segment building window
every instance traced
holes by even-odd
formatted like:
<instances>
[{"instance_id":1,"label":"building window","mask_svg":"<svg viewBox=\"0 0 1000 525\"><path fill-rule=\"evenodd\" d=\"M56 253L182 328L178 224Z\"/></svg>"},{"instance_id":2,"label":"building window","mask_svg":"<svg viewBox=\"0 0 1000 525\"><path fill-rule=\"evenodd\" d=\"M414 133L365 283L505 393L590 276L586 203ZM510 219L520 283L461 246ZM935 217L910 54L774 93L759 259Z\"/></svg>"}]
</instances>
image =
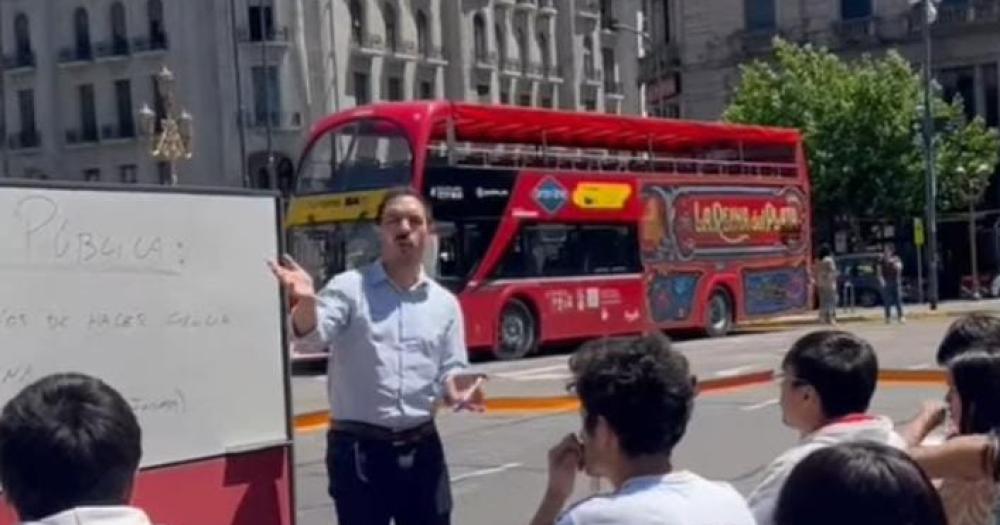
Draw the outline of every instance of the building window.
<instances>
[{"instance_id":1,"label":"building window","mask_svg":"<svg viewBox=\"0 0 1000 525\"><path fill-rule=\"evenodd\" d=\"M80 108L80 113L81 139L86 142L93 142L97 141L98 135L94 86L91 84L83 84L78 87L78 93Z\"/></svg>"},{"instance_id":2,"label":"building window","mask_svg":"<svg viewBox=\"0 0 1000 525\"><path fill-rule=\"evenodd\" d=\"M157 49L162 49L166 47L166 32L164 20L163 4L161 0L148 0L147 7L149 26L149 32L151 47Z\"/></svg>"},{"instance_id":3,"label":"building window","mask_svg":"<svg viewBox=\"0 0 1000 525\"><path fill-rule=\"evenodd\" d=\"M434 89L434 82L427 80L420 82L420 88L419 90L421 100L430 100L435 98Z\"/></svg>"},{"instance_id":4,"label":"building window","mask_svg":"<svg viewBox=\"0 0 1000 525\"><path fill-rule=\"evenodd\" d=\"M360 2L357 0L350 0L349 9L351 21L351 34L352 42L358 45L364 44L364 21L362 8Z\"/></svg>"},{"instance_id":5,"label":"building window","mask_svg":"<svg viewBox=\"0 0 1000 525\"><path fill-rule=\"evenodd\" d=\"M593 78L596 76L595 71L594 56L593 39L589 36L585 36L583 43L583 53L582 57L584 73L587 78Z\"/></svg>"},{"instance_id":6,"label":"building window","mask_svg":"<svg viewBox=\"0 0 1000 525\"><path fill-rule=\"evenodd\" d=\"M481 84L478 84L476 88L477 94L480 98L488 97L490 93L490 85L485 83Z\"/></svg>"},{"instance_id":7,"label":"building window","mask_svg":"<svg viewBox=\"0 0 1000 525\"><path fill-rule=\"evenodd\" d=\"M506 36L499 24L495 24L495 38L500 67L502 69L505 67L507 59L507 55L505 42Z\"/></svg>"},{"instance_id":8,"label":"building window","mask_svg":"<svg viewBox=\"0 0 1000 525\"><path fill-rule=\"evenodd\" d=\"M501 89L500 98L500 103L503 104L509 104L510 102L510 92L505 89Z\"/></svg>"},{"instance_id":9,"label":"building window","mask_svg":"<svg viewBox=\"0 0 1000 525\"><path fill-rule=\"evenodd\" d=\"M400 101L404 99L403 92L403 80L397 77L388 78L387 85L387 98L391 101Z\"/></svg>"},{"instance_id":10,"label":"building window","mask_svg":"<svg viewBox=\"0 0 1000 525\"><path fill-rule=\"evenodd\" d=\"M532 103L531 94L527 93L524 93L519 96L519 100L518 102L520 106L527 107L531 107Z\"/></svg>"},{"instance_id":11,"label":"building window","mask_svg":"<svg viewBox=\"0 0 1000 525\"><path fill-rule=\"evenodd\" d=\"M543 74L549 75L553 72L550 71L551 65L551 56L546 33L539 33L537 37L537 43L540 51Z\"/></svg>"},{"instance_id":12,"label":"building window","mask_svg":"<svg viewBox=\"0 0 1000 525\"><path fill-rule=\"evenodd\" d=\"M124 138L135 137L135 128L132 103L131 82L127 79L115 81L115 96L117 111L118 124L117 137Z\"/></svg>"},{"instance_id":13,"label":"building window","mask_svg":"<svg viewBox=\"0 0 1000 525\"><path fill-rule=\"evenodd\" d=\"M79 7L74 11L74 24L75 42L76 58L79 60L88 60L92 58L92 51L90 34L89 29L89 17L86 9Z\"/></svg>"},{"instance_id":14,"label":"building window","mask_svg":"<svg viewBox=\"0 0 1000 525\"><path fill-rule=\"evenodd\" d=\"M844 20L862 19L871 17L873 13L872 0L841 0L841 18Z\"/></svg>"},{"instance_id":15,"label":"building window","mask_svg":"<svg viewBox=\"0 0 1000 525\"><path fill-rule=\"evenodd\" d=\"M515 29L515 36L518 47L518 52L521 63L521 67L522 73L526 73L528 66L528 43L526 33L520 28Z\"/></svg>"},{"instance_id":16,"label":"building window","mask_svg":"<svg viewBox=\"0 0 1000 525\"><path fill-rule=\"evenodd\" d=\"M604 73L604 81L605 91L611 93L617 93L618 91L616 84L617 76L614 50L609 48L602 48L602 66Z\"/></svg>"},{"instance_id":17,"label":"building window","mask_svg":"<svg viewBox=\"0 0 1000 525\"><path fill-rule=\"evenodd\" d=\"M601 24L603 28L611 29L615 28L617 22L614 16L613 5L612 0L601 0L600 8Z\"/></svg>"},{"instance_id":18,"label":"building window","mask_svg":"<svg viewBox=\"0 0 1000 525\"><path fill-rule=\"evenodd\" d=\"M776 15L775 0L744 0L745 18L745 28L749 31L762 31L773 30L776 26Z\"/></svg>"},{"instance_id":19,"label":"building window","mask_svg":"<svg viewBox=\"0 0 1000 525\"><path fill-rule=\"evenodd\" d=\"M997 127L1000 122L1000 112L998 106L1000 93L998 93L998 69L996 64L990 64L982 67L983 88L984 108L984 115L987 126L992 127Z\"/></svg>"},{"instance_id":20,"label":"building window","mask_svg":"<svg viewBox=\"0 0 1000 525\"><path fill-rule=\"evenodd\" d=\"M154 121L154 131L158 133L162 132L162 122L166 115L166 103L164 95L161 90L159 83L155 74L149 78L151 78L153 97L153 108L155 116Z\"/></svg>"},{"instance_id":21,"label":"building window","mask_svg":"<svg viewBox=\"0 0 1000 525\"><path fill-rule=\"evenodd\" d=\"M112 32L112 50L115 55L123 55L128 53L128 39L125 6L120 2L115 2L111 7L110 12L110 16Z\"/></svg>"},{"instance_id":22,"label":"building window","mask_svg":"<svg viewBox=\"0 0 1000 525\"><path fill-rule=\"evenodd\" d=\"M426 15L422 10L418 10L416 16L417 41L418 51L419 55L423 57L429 56L430 48L430 37L429 33L428 20Z\"/></svg>"},{"instance_id":23,"label":"building window","mask_svg":"<svg viewBox=\"0 0 1000 525\"><path fill-rule=\"evenodd\" d=\"M89 182L99 182L101 179L101 170L97 168L88 168L83 171L84 181Z\"/></svg>"},{"instance_id":24,"label":"building window","mask_svg":"<svg viewBox=\"0 0 1000 525\"><path fill-rule=\"evenodd\" d=\"M18 102L20 121L20 127L22 138L27 137L33 137L37 135L37 129L35 115L34 92L32 89L18 90Z\"/></svg>"},{"instance_id":25,"label":"building window","mask_svg":"<svg viewBox=\"0 0 1000 525\"><path fill-rule=\"evenodd\" d=\"M939 72L937 79L942 88L944 99L950 103L960 97L964 110L965 116L970 120L977 114L975 78L975 67L967 66L944 69Z\"/></svg>"},{"instance_id":26,"label":"building window","mask_svg":"<svg viewBox=\"0 0 1000 525\"><path fill-rule=\"evenodd\" d=\"M251 68L254 100L254 113L256 126L276 126L280 124L281 100L279 79L277 66L257 67Z\"/></svg>"},{"instance_id":27,"label":"building window","mask_svg":"<svg viewBox=\"0 0 1000 525\"><path fill-rule=\"evenodd\" d=\"M663 19L662 41L671 43L672 39L671 3L673 2L670 0L662 0L664 1L660 4L663 11L662 21Z\"/></svg>"},{"instance_id":28,"label":"building window","mask_svg":"<svg viewBox=\"0 0 1000 525\"><path fill-rule=\"evenodd\" d=\"M384 7L384 18L387 48L394 52L398 50L397 25L397 14L395 8L387 3Z\"/></svg>"},{"instance_id":29,"label":"building window","mask_svg":"<svg viewBox=\"0 0 1000 525\"><path fill-rule=\"evenodd\" d=\"M23 13L18 13L15 18L14 27L16 46L17 61L19 65L29 65L33 60L33 54L31 44L30 29L28 17Z\"/></svg>"},{"instance_id":30,"label":"building window","mask_svg":"<svg viewBox=\"0 0 1000 525\"><path fill-rule=\"evenodd\" d=\"M481 61L485 61L487 58L487 49L486 30L484 18L481 13L477 13L473 18L474 38L474 52L476 60Z\"/></svg>"},{"instance_id":31,"label":"building window","mask_svg":"<svg viewBox=\"0 0 1000 525\"><path fill-rule=\"evenodd\" d=\"M250 40L256 42L272 40L275 34L273 9L273 5L250 5L248 11L248 16Z\"/></svg>"},{"instance_id":32,"label":"building window","mask_svg":"<svg viewBox=\"0 0 1000 525\"><path fill-rule=\"evenodd\" d=\"M584 106L585 110L590 111L596 111L597 107L597 104L596 99L590 98L584 100Z\"/></svg>"},{"instance_id":33,"label":"building window","mask_svg":"<svg viewBox=\"0 0 1000 525\"><path fill-rule=\"evenodd\" d=\"M542 97L540 103L540 107L547 108L553 108L553 98L549 95L547 95Z\"/></svg>"},{"instance_id":34,"label":"building window","mask_svg":"<svg viewBox=\"0 0 1000 525\"><path fill-rule=\"evenodd\" d=\"M138 182L137 171L137 166L133 164L129 164L125 165L119 165L119 176L120 182L130 184L134 184Z\"/></svg>"},{"instance_id":35,"label":"building window","mask_svg":"<svg viewBox=\"0 0 1000 525\"><path fill-rule=\"evenodd\" d=\"M358 72L354 74L354 93L356 105L361 105L368 104L371 100L369 80L369 74Z\"/></svg>"}]
</instances>

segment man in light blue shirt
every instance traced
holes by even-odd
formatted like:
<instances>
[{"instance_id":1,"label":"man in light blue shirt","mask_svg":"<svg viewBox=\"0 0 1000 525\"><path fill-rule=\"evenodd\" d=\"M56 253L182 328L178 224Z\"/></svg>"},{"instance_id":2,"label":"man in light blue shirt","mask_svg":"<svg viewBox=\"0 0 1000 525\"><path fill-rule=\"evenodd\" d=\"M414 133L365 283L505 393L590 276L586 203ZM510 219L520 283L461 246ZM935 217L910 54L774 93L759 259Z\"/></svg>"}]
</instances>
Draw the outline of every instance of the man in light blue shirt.
<instances>
[{"instance_id":1,"label":"man in light blue shirt","mask_svg":"<svg viewBox=\"0 0 1000 525\"><path fill-rule=\"evenodd\" d=\"M328 369L331 410L334 417L328 439L327 462L331 496L335 500L339 523L345 525L425 524L449 524L451 507L450 484L441 442L432 419L439 404L481 411L482 394L475 376L459 373L468 366L462 314L456 297L425 275L422 262L431 223L431 210L421 195L407 188L388 192L378 214L382 257L373 264L337 275L317 294L308 273L289 258L271 268L294 302L291 315L294 344L300 352L330 351Z\"/></svg>"}]
</instances>

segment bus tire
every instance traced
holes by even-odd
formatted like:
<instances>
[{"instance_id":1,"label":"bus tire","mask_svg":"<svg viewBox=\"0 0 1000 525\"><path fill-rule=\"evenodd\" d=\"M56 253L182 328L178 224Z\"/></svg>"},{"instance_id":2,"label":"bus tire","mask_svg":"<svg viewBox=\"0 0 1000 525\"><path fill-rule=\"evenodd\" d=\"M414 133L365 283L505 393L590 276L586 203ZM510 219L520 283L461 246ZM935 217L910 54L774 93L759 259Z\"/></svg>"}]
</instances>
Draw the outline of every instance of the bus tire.
<instances>
[{"instance_id":1,"label":"bus tire","mask_svg":"<svg viewBox=\"0 0 1000 525\"><path fill-rule=\"evenodd\" d=\"M705 332L708 337L721 337L727 335L733 327L733 310L732 301L728 293L720 289L716 289L712 294L707 306L705 325Z\"/></svg>"},{"instance_id":2,"label":"bus tire","mask_svg":"<svg viewBox=\"0 0 1000 525\"><path fill-rule=\"evenodd\" d=\"M538 338L537 322L530 308L522 300L512 299L505 304L500 314L498 339L493 351L494 356L500 360L512 360L519 359L537 350Z\"/></svg>"}]
</instances>

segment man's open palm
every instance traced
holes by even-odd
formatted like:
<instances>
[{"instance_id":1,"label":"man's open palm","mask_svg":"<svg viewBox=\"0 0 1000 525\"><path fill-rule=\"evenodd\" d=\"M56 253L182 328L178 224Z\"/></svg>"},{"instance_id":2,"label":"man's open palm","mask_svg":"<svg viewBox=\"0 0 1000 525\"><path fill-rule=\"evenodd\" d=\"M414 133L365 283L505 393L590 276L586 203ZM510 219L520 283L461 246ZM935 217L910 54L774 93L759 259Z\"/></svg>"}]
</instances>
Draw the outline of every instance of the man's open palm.
<instances>
[{"instance_id":1,"label":"man's open palm","mask_svg":"<svg viewBox=\"0 0 1000 525\"><path fill-rule=\"evenodd\" d=\"M310 275L295 261L290 256L284 255L280 262L269 261L268 264L272 272L286 291L292 301L313 298L315 295L315 291L313 281Z\"/></svg>"}]
</instances>

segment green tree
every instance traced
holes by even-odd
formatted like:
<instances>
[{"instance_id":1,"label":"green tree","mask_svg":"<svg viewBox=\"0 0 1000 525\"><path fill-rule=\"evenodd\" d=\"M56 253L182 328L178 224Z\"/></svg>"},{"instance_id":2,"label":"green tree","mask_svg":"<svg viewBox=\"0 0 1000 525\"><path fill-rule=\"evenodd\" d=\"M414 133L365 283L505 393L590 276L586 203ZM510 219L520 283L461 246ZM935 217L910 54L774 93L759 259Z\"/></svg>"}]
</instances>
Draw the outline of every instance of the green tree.
<instances>
[{"instance_id":1,"label":"green tree","mask_svg":"<svg viewBox=\"0 0 1000 525\"><path fill-rule=\"evenodd\" d=\"M813 187L813 200L816 217L858 219L887 219L919 215L924 204L924 166L921 133L923 93L921 79L909 62L893 51L878 59L867 56L849 63L824 49L777 40L773 60L752 62L742 68L742 80L723 118L730 122L798 128L804 135ZM968 173L982 173L982 166L995 167L1000 142L995 131L987 129L980 120L965 124L960 104L947 104L936 93L932 105L939 149L938 163L943 209L962 206L958 193L969 187ZM958 166L965 166L964 176Z\"/></svg>"}]
</instances>

